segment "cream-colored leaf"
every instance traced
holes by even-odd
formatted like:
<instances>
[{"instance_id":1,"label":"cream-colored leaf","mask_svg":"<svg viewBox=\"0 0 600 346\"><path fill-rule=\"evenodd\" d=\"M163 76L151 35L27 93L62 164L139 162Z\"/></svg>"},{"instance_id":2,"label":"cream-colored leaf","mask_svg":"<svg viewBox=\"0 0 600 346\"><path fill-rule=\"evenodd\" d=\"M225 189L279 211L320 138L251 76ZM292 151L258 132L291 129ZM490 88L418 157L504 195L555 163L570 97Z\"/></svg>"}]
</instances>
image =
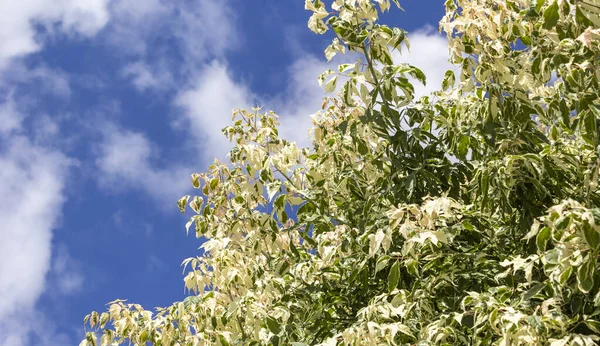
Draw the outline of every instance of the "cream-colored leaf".
<instances>
[{"instance_id":1,"label":"cream-colored leaf","mask_svg":"<svg viewBox=\"0 0 600 346\"><path fill-rule=\"evenodd\" d=\"M337 76L335 76L329 80L326 84L325 87L325 91L328 93L335 91L336 87L337 80Z\"/></svg>"},{"instance_id":2,"label":"cream-colored leaf","mask_svg":"<svg viewBox=\"0 0 600 346\"><path fill-rule=\"evenodd\" d=\"M385 237L385 233L383 231L379 230L374 234L370 234L369 237L369 256L372 257L375 255L381 246L382 242Z\"/></svg>"}]
</instances>

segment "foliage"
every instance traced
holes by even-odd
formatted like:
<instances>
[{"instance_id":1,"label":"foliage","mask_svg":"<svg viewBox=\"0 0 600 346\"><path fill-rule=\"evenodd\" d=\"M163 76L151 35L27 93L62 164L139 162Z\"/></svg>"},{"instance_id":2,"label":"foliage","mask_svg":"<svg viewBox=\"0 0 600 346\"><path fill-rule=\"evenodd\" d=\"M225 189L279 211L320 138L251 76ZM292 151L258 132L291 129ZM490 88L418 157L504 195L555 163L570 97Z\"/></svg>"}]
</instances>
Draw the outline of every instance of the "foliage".
<instances>
[{"instance_id":1,"label":"foliage","mask_svg":"<svg viewBox=\"0 0 600 346\"><path fill-rule=\"evenodd\" d=\"M405 31L377 23L378 16L392 5L389 0L335 0L329 9L322 0L306 0L310 29L321 34L332 29L336 37L325 52L328 60L338 53L353 52L361 59L319 76L328 91L343 83L337 97L324 99L323 109L313 117L312 148L300 148L278 136L276 114L234 110L234 124L223 131L235 144L228 163L215 162L206 173L192 175L192 185L202 191L201 196L180 199L182 213L188 204L195 213L187 226L205 239L202 256L183 261L191 269L185 278L185 287L194 295L154 313L123 301L112 302L108 312L87 315L86 323L104 330L99 344L176 345L595 345L600 339L600 221L599 160L600 0L448 0L440 27L447 35L455 70L447 73L440 91L416 100L411 81L425 83L425 75L415 66L394 63L391 51L409 47ZM90 333L81 345L96 345L96 333Z\"/></svg>"}]
</instances>

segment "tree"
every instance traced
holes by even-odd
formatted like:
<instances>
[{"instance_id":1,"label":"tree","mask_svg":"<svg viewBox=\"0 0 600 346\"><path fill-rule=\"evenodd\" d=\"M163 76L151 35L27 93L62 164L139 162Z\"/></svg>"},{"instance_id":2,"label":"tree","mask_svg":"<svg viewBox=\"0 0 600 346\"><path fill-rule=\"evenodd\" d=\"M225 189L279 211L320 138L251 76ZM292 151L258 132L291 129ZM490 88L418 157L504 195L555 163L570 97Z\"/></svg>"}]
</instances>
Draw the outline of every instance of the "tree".
<instances>
[{"instance_id":1,"label":"tree","mask_svg":"<svg viewBox=\"0 0 600 346\"><path fill-rule=\"evenodd\" d=\"M278 136L276 114L269 112L234 110L234 123L223 131L235 144L228 163L215 162L206 173L192 175L192 185L201 190L201 196L186 196L178 202L182 213L188 204L195 213L187 226L204 238L203 255L183 261L191 269L183 281L191 296L154 313L137 305L115 300L104 314L93 312L84 319L93 328L102 328L101 346L129 341L137 345L459 345L595 345L600 339L600 194L598 183L600 160L599 132L600 0L448 0L440 27L447 35L455 71L448 71L439 92L415 100L411 80L425 83L425 75L415 66L393 63L391 51L409 47L405 31L377 23L378 15L390 9L390 0L337 0L329 7L321 0L306 0L306 9L312 11L308 27L319 35L332 28L336 37L325 52L329 60L337 53L354 52L361 59L319 76L328 91L343 83L338 96L324 99L323 109L314 116L311 148L300 148ZM96 335L91 331L81 345L96 345Z\"/></svg>"}]
</instances>

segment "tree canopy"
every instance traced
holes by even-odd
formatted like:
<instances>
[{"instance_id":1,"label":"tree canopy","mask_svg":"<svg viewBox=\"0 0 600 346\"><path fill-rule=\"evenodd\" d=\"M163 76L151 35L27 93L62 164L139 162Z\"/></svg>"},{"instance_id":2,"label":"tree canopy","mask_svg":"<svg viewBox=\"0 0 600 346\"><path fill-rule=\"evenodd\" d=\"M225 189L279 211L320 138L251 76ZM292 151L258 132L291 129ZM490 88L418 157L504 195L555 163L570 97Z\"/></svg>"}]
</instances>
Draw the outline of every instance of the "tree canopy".
<instances>
[{"instance_id":1,"label":"tree canopy","mask_svg":"<svg viewBox=\"0 0 600 346\"><path fill-rule=\"evenodd\" d=\"M200 191L197 197L184 196L178 203L182 213L189 207L194 213L186 227L204 240L201 255L182 262L189 270L184 280L190 295L184 300L153 312L121 300L112 302L107 312L93 312L84 319L91 329L82 345L215 345L597 345L600 339L600 194L598 179L600 168L600 87L600 0L447 0L439 29L447 35L454 71L448 71L438 92L416 99L412 83L426 83L425 75L415 66L394 62L392 51L410 49L406 31L378 22L378 15L400 5L396 0L306 0L306 9L312 12L307 26L318 35L332 30L335 37L325 53L328 60L340 53L358 57L356 63L341 65L318 76L327 91L340 90L335 97L325 97L322 109L313 116L312 145L304 149L278 135L278 117L272 112L234 110L232 124L222 131L234 144L227 162L214 162L205 173L192 174L192 185Z\"/></svg>"}]
</instances>

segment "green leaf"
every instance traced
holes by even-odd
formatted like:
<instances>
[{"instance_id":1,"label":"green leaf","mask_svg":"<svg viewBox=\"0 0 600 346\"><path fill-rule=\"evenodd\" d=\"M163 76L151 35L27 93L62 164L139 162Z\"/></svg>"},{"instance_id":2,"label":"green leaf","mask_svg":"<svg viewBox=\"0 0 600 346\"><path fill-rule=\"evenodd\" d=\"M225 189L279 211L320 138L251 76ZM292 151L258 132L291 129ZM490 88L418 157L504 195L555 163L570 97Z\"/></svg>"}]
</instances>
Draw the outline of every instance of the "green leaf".
<instances>
[{"instance_id":1,"label":"green leaf","mask_svg":"<svg viewBox=\"0 0 600 346\"><path fill-rule=\"evenodd\" d=\"M548 30L549 30L555 27L558 22L559 16L559 6L557 0L554 0L554 1L551 5L547 7L543 14L544 18L544 22L543 27Z\"/></svg>"},{"instance_id":2,"label":"green leaf","mask_svg":"<svg viewBox=\"0 0 600 346\"><path fill-rule=\"evenodd\" d=\"M290 266L290 262L286 261L285 261L283 262L282 262L279 268L278 273L280 275L284 275L282 274L287 273Z\"/></svg>"},{"instance_id":3,"label":"green leaf","mask_svg":"<svg viewBox=\"0 0 600 346\"><path fill-rule=\"evenodd\" d=\"M536 243L537 247L540 252L544 252L546 248L546 245L551 236L551 229L548 227L543 227L538 233L536 237Z\"/></svg>"},{"instance_id":4,"label":"green leaf","mask_svg":"<svg viewBox=\"0 0 600 346\"><path fill-rule=\"evenodd\" d=\"M230 344L223 335L219 334L218 336L220 344L223 346L229 346Z\"/></svg>"},{"instance_id":5,"label":"green leaf","mask_svg":"<svg viewBox=\"0 0 600 346\"><path fill-rule=\"evenodd\" d=\"M281 331L281 327L278 321L275 319L271 317L267 317L266 324L267 322L267 326L270 331L275 334L279 334Z\"/></svg>"},{"instance_id":6,"label":"green leaf","mask_svg":"<svg viewBox=\"0 0 600 346\"><path fill-rule=\"evenodd\" d=\"M559 278L559 282L561 285L565 285L569 278L570 278L573 271L573 267L568 266L560 275Z\"/></svg>"},{"instance_id":7,"label":"green leaf","mask_svg":"<svg viewBox=\"0 0 600 346\"><path fill-rule=\"evenodd\" d=\"M406 268L409 273L410 274L415 277L419 277L420 276L419 274L418 261L414 259L411 259L406 262Z\"/></svg>"},{"instance_id":8,"label":"green leaf","mask_svg":"<svg viewBox=\"0 0 600 346\"><path fill-rule=\"evenodd\" d=\"M532 63L532 73L536 76L538 76L539 75L541 70L540 67L542 59L539 56L535 58Z\"/></svg>"},{"instance_id":9,"label":"green leaf","mask_svg":"<svg viewBox=\"0 0 600 346\"><path fill-rule=\"evenodd\" d=\"M567 215L567 216L562 217L557 221L555 223L555 229L561 231L567 228L569 225L571 221L571 217Z\"/></svg>"},{"instance_id":10,"label":"green leaf","mask_svg":"<svg viewBox=\"0 0 600 346\"><path fill-rule=\"evenodd\" d=\"M192 186L197 189L200 188L200 175L196 173L195 173L191 175Z\"/></svg>"},{"instance_id":11,"label":"green leaf","mask_svg":"<svg viewBox=\"0 0 600 346\"><path fill-rule=\"evenodd\" d=\"M457 154L460 159L465 160L467 155L470 143L470 137L466 135L461 135L458 142L457 149Z\"/></svg>"},{"instance_id":12,"label":"green leaf","mask_svg":"<svg viewBox=\"0 0 600 346\"><path fill-rule=\"evenodd\" d=\"M412 338L414 338L414 336L412 332L408 326L404 324L400 324L396 326L398 326L398 330L402 333Z\"/></svg>"},{"instance_id":13,"label":"green leaf","mask_svg":"<svg viewBox=\"0 0 600 346\"><path fill-rule=\"evenodd\" d=\"M97 339L96 334L92 332L88 332L87 334L86 332L86 340L88 341L89 345L96 346L97 346Z\"/></svg>"},{"instance_id":14,"label":"green leaf","mask_svg":"<svg viewBox=\"0 0 600 346\"><path fill-rule=\"evenodd\" d=\"M406 190L407 188L408 193L408 197L411 198L413 195L415 191L416 179L416 173L414 172L407 177L404 183Z\"/></svg>"},{"instance_id":15,"label":"green leaf","mask_svg":"<svg viewBox=\"0 0 600 346\"><path fill-rule=\"evenodd\" d=\"M584 117L583 122L586 134L587 135L583 138L586 138L590 144L596 144L597 140L598 133L597 132L597 121L594 112L588 110L584 115ZM590 107L594 107L593 105Z\"/></svg>"},{"instance_id":16,"label":"green leaf","mask_svg":"<svg viewBox=\"0 0 600 346\"><path fill-rule=\"evenodd\" d=\"M577 272L577 276L578 286L580 291L586 294L590 292L594 284L593 271L594 273L594 267L596 260L589 260L585 262L578 268Z\"/></svg>"},{"instance_id":17,"label":"green leaf","mask_svg":"<svg viewBox=\"0 0 600 346\"><path fill-rule=\"evenodd\" d=\"M536 4L535 9L538 13L542 8L543 6L546 2L546 0L536 0Z\"/></svg>"},{"instance_id":18,"label":"green leaf","mask_svg":"<svg viewBox=\"0 0 600 346\"><path fill-rule=\"evenodd\" d=\"M344 120L339 124L339 128L343 136L344 134L345 136L347 128L348 124L348 120Z\"/></svg>"},{"instance_id":19,"label":"green leaf","mask_svg":"<svg viewBox=\"0 0 600 346\"><path fill-rule=\"evenodd\" d=\"M187 195L179 199L177 203L181 213L185 213L185 209L187 205L188 201L190 197L191 196Z\"/></svg>"},{"instance_id":20,"label":"green leaf","mask_svg":"<svg viewBox=\"0 0 600 346\"><path fill-rule=\"evenodd\" d=\"M410 76L414 78L421 83L421 84L426 85L426 75L419 68L412 66L411 65L409 72ZM451 70L447 70L445 74L445 77L452 78L452 86L454 83L454 74ZM449 76L449 73L453 74L451 75L453 76Z\"/></svg>"},{"instance_id":21,"label":"green leaf","mask_svg":"<svg viewBox=\"0 0 600 346\"><path fill-rule=\"evenodd\" d=\"M300 219L301 215L303 217L309 216L316 212L316 209L313 203L309 202L305 202L298 210L296 214Z\"/></svg>"},{"instance_id":22,"label":"green leaf","mask_svg":"<svg viewBox=\"0 0 600 346\"><path fill-rule=\"evenodd\" d=\"M544 282L540 283L538 283L536 284L526 292L523 296L523 300L528 300L535 296L536 295L546 287L548 285Z\"/></svg>"},{"instance_id":23,"label":"green leaf","mask_svg":"<svg viewBox=\"0 0 600 346\"><path fill-rule=\"evenodd\" d=\"M583 321L589 329L590 328L593 331L598 334L600 334L600 321L590 320Z\"/></svg>"},{"instance_id":24,"label":"green leaf","mask_svg":"<svg viewBox=\"0 0 600 346\"><path fill-rule=\"evenodd\" d=\"M584 27L587 27L594 26L593 22L588 19L581 10L580 6L575 6L576 8L576 22Z\"/></svg>"},{"instance_id":25,"label":"green leaf","mask_svg":"<svg viewBox=\"0 0 600 346\"><path fill-rule=\"evenodd\" d=\"M359 140L356 141L358 146L357 151L358 149L359 154L364 155L366 155L369 151L369 149L366 144L365 141Z\"/></svg>"},{"instance_id":26,"label":"green leaf","mask_svg":"<svg viewBox=\"0 0 600 346\"><path fill-rule=\"evenodd\" d=\"M596 251L599 247L600 243L600 235L592 225L590 225L586 220L583 224L583 231L584 237L589 246Z\"/></svg>"},{"instance_id":27,"label":"green leaf","mask_svg":"<svg viewBox=\"0 0 600 346\"><path fill-rule=\"evenodd\" d=\"M475 227L467 220L463 220L462 222L463 228L469 231L474 231L475 229Z\"/></svg>"},{"instance_id":28,"label":"green leaf","mask_svg":"<svg viewBox=\"0 0 600 346\"><path fill-rule=\"evenodd\" d=\"M480 180L480 195L482 196L482 200L481 204L482 208L485 208L487 204L488 199L489 181L489 173L488 171L484 171L481 175Z\"/></svg>"},{"instance_id":29,"label":"green leaf","mask_svg":"<svg viewBox=\"0 0 600 346\"><path fill-rule=\"evenodd\" d=\"M199 213L204 202L204 200L199 196L194 196L194 197L190 203L190 207L194 212Z\"/></svg>"},{"instance_id":30,"label":"green leaf","mask_svg":"<svg viewBox=\"0 0 600 346\"><path fill-rule=\"evenodd\" d=\"M315 240L308 236L306 236L302 238L305 242L309 244L312 248L316 248L318 245Z\"/></svg>"},{"instance_id":31,"label":"green leaf","mask_svg":"<svg viewBox=\"0 0 600 346\"><path fill-rule=\"evenodd\" d=\"M300 254L297 248L292 240L290 238L289 246L290 244L290 249L293 255L297 258L301 255Z\"/></svg>"},{"instance_id":32,"label":"green leaf","mask_svg":"<svg viewBox=\"0 0 600 346\"><path fill-rule=\"evenodd\" d=\"M380 271L386 267L391 257L388 255L384 255L379 257L376 263L375 273L379 272Z\"/></svg>"},{"instance_id":33,"label":"green leaf","mask_svg":"<svg viewBox=\"0 0 600 346\"><path fill-rule=\"evenodd\" d=\"M277 211L283 211L287 202L287 195L283 194L275 198L275 200L273 204Z\"/></svg>"},{"instance_id":34,"label":"green leaf","mask_svg":"<svg viewBox=\"0 0 600 346\"><path fill-rule=\"evenodd\" d=\"M399 263L397 260L392 266L390 269L388 276L388 291L392 291L397 288L399 282L400 276L400 272Z\"/></svg>"},{"instance_id":35,"label":"green leaf","mask_svg":"<svg viewBox=\"0 0 600 346\"><path fill-rule=\"evenodd\" d=\"M282 182L276 181L265 185L267 189L268 200L269 202L272 201L274 196L280 191L281 183Z\"/></svg>"},{"instance_id":36,"label":"green leaf","mask_svg":"<svg viewBox=\"0 0 600 346\"><path fill-rule=\"evenodd\" d=\"M473 52L473 43L469 38L469 37L465 35L462 39L462 43L464 47L465 51L465 53L470 54Z\"/></svg>"},{"instance_id":37,"label":"green leaf","mask_svg":"<svg viewBox=\"0 0 600 346\"><path fill-rule=\"evenodd\" d=\"M453 71L451 70L449 70L445 72L445 74L444 78L442 82L442 88L443 90L447 90L449 88L454 86L455 80L455 75Z\"/></svg>"},{"instance_id":38,"label":"green leaf","mask_svg":"<svg viewBox=\"0 0 600 346\"><path fill-rule=\"evenodd\" d=\"M149 336L147 332L148 331L143 331L139 337L139 341L144 343L150 340Z\"/></svg>"},{"instance_id":39,"label":"green leaf","mask_svg":"<svg viewBox=\"0 0 600 346\"><path fill-rule=\"evenodd\" d=\"M342 90L343 99L346 104L350 106L351 106L355 105L352 99L353 93L352 93L354 84L353 86L352 81L348 81L343 85Z\"/></svg>"}]
</instances>

